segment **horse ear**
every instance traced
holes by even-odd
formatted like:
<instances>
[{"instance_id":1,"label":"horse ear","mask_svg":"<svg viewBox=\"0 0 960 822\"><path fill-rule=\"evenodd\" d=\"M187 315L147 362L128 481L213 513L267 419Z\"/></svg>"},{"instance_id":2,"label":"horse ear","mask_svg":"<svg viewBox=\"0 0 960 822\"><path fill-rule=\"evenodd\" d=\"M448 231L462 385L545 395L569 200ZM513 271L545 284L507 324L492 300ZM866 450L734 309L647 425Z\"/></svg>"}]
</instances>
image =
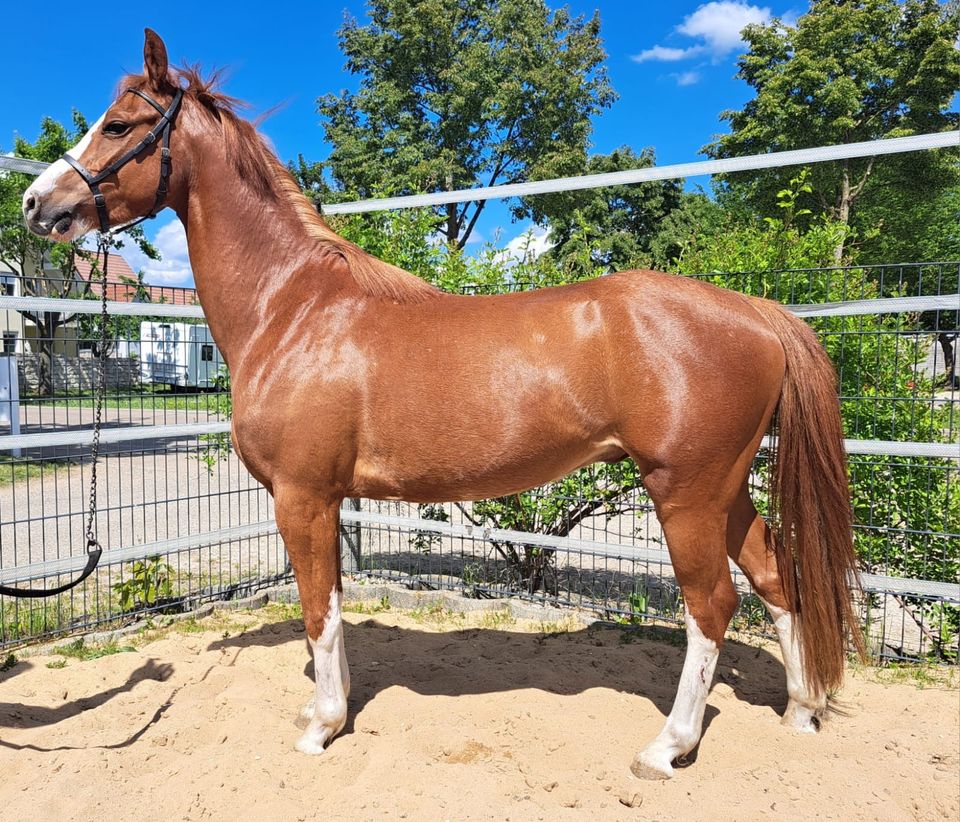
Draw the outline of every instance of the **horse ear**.
<instances>
[{"instance_id":1,"label":"horse ear","mask_svg":"<svg viewBox=\"0 0 960 822\"><path fill-rule=\"evenodd\" d=\"M168 60L166 47L159 35L150 28L145 28L144 55L144 71L152 88L157 91L167 90L171 84L168 75Z\"/></svg>"}]
</instances>

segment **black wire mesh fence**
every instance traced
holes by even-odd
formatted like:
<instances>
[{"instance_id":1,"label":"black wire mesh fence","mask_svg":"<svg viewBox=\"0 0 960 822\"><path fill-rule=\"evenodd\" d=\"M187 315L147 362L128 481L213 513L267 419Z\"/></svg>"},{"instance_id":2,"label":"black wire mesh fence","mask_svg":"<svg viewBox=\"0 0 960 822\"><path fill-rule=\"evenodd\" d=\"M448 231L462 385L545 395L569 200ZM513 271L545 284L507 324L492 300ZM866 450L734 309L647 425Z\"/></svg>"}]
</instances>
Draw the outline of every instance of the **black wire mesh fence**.
<instances>
[{"instance_id":1,"label":"black wire mesh fence","mask_svg":"<svg viewBox=\"0 0 960 822\"><path fill-rule=\"evenodd\" d=\"M173 308L197 306L193 290L169 288L153 293L124 283L108 285L108 297L119 302L144 302L141 314L111 317L105 452L98 524L107 553L105 566L81 587L48 601L0 600L0 645L4 646L236 597L292 580L267 493L249 475L227 446L228 382L200 317L166 316ZM960 498L956 354L960 305L950 309L881 312L872 303L864 313L810 318L838 368L847 437L871 448L851 448L850 471L857 520L856 540L865 573L862 609L874 654L883 658L957 661L960 626ZM348 505L343 514L344 571L387 579L418 587L454 588L476 597L520 596L553 604L582 606L624 623L681 618L682 602L659 525L632 462L591 466L547 487L506 499L424 506L368 501ZM54 324L47 313L0 310L5 330L0 371L16 372L19 389L20 452L7 445L0 456L0 575L7 581L67 579L60 562L74 558L82 565L82 525L89 474L89 449L80 434L92 424L96 325L92 315L61 311ZM708 275L717 284L799 305L960 294L960 262L928 264ZM763 608L740 575L734 577L743 595L734 627L763 629ZM764 505L765 465L762 451L752 476L755 500ZM70 299L99 296L99 290L79 286Z\"/></svg>"}]
</instances>

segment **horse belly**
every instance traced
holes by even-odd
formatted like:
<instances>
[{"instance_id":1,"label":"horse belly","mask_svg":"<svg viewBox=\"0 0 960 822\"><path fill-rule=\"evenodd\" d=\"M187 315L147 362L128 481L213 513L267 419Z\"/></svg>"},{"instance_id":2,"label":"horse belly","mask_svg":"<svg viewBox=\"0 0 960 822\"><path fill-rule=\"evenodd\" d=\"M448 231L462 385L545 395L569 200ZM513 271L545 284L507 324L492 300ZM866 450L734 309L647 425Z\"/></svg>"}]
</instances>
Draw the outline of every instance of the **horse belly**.
<instances>
[{"instance_id":1,"label":"horse belly","mask_svg":"<svg viewBox=\"0 0 960 822\"><path fill-rule=\"evenodd\" d=\"M399 499L415 502L467 501L513 494L556 480L577 469L598 461L616 461L626 456L622 446L616 437L575 437L545 435L527 440L519 447L506 447L498 443L466 437L458 444L443 435L436 436L431 444L421 443L413 447L358 455L354 476L354 494L370 498Z\"/></svg>"},{"instance_id":2,"label":"horse belly","mask_svg":"<svg viewBox=\"0 0 960 822\"><path fill-rule=\"evenodd\" d=\"M517 324L509 339L479 351L475 343L482 335L479 331L468 340L449 335L434 335L447 341L413 353L401 379L385 369L372 384L360 432L355 474L359 494L422 501L479 499L514 493L560 478L571 471L601 459L619 458L624 452L616 431L617 415L610 402L602 333L578 338L563 316L550 316Z\"/></svg>"}]
</instances>

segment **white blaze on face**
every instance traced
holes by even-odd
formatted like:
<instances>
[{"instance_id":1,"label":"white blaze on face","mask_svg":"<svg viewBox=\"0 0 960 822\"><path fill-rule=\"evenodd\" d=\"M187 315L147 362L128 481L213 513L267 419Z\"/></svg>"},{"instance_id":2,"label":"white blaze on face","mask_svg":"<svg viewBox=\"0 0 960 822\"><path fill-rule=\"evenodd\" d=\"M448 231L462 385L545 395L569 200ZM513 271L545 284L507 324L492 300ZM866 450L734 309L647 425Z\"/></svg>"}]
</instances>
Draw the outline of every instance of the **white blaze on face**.
<instances>
[{"instance_id":1,"label":"white blaze on face","mask_svg":"<svg viewBox=\"0 0 960 822\"><path fill-rule=\"evenodd\" d=\"M663 729L654 741L636 756L632 769L637 775L648 778L669 778L673 772L672 762L695 748L700 739L705 708L719 653L717 644L702 633L694 617L687 611L685 615L687 646L684 664L677 693L671 712Z\"/></svg>"},{"instance_id":2,"label":"white blaze on face","mask_svg":"<svg viewBox=\"0 0 960 822\"><path fill-rule=\"evenodd\" d=\"M40 174L24 195L24 201L31 193L42 197L55 188L62 174L66 173L77 174L77 172L62 159L58 159ZM79 161L92 140L93 135L99 131L105 115L102 115L77 144L67 152L72 158Z\"/></svg>"},{"instance_id":3,"label":"white blaze on face","mask_svg":"<svg viewBox=\"0 0 960 822\"><path fill-rule=\"evenodd\" d=\"M77 203L57 204L50 201L50 196L57 186L64 174L77 175L76 171L62 158L52 163L33 183L23 195L23 207L25 212L28 199L32 197L41 203L43 211L40 219L46 222L64 207L73 208ZM102 115L93 125L79 142L67 153L73 158L79 160L88 147L95 133L99 131L105 115ZM74 220L69 230L59 239L68 240L78 237L95 226L88 221L79 219L74 214Z\"/></svg>"},{"instance_id":4,"label":"white blaze on face","mask_svg":"<svg viewBox=\"0 0 960 822\"><path fill-rule=\"evenodd\" d=\"M321 636L317 640L308 637L314 656L315 690L312 719L296 746L301 752L313 754L321 753L325 746L345 725L347 713L347 695L349 691L349 676L343 639L341 608L341 595L335 584L330 594L329 607Z\"/></svg>"}]
</instances>

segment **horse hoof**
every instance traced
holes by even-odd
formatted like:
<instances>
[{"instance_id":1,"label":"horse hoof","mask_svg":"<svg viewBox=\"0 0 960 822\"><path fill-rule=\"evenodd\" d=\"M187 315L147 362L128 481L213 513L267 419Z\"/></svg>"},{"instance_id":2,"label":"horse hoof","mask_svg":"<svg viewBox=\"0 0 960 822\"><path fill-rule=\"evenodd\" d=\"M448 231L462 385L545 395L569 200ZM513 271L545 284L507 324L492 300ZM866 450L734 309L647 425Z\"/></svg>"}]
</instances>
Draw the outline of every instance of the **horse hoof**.
<instances>
[{"instance_id":1,"label":"horse hoof","mask_svg":"<svg viewBox=\"0 0 960 822\"><path fill-rule=\"evenodd\" d=\"M295 745L296 750L302 753L310 755L318 755L324 752L326 743L333 735L319 734L309 730L302 735Z\"/></svg>"},{"instance_id":2,"label":"horse hoof","mask_svg":"<svg viewBox=\"0 0 960 822\"><path fill-rule=\"evenodd\" d=\"M781 720L781 724L801 733L816 733L820 730L821 720L816 710L809 708L791 700Z\"/></svg>"},{"instance_id":3,"label":"horse hoof","mask_svg":"<svg viewBox=\"0 0 960 822\"><path fill-rule=\"evenodd\" d=\"M642 754L638 754L631 765L631 771L637 778L651 780L666 780L672 778L674 771L673 767L668 762L665 766L661 763L657 763L647 760Z\"/></svg>"},{"instance_id":4,"label":"horse hoof","mask_svg":"<svg viewBox=\"0 0 960 822\"><path fill-rule=\"evenodd\" d=\"M310 722L305 731L296 744L296 749L303 753L314 755L322 753L324 749L342 730L346 721L346 715L333 719L325 723L316 717Z\"/></svg>"}]
</instances>

